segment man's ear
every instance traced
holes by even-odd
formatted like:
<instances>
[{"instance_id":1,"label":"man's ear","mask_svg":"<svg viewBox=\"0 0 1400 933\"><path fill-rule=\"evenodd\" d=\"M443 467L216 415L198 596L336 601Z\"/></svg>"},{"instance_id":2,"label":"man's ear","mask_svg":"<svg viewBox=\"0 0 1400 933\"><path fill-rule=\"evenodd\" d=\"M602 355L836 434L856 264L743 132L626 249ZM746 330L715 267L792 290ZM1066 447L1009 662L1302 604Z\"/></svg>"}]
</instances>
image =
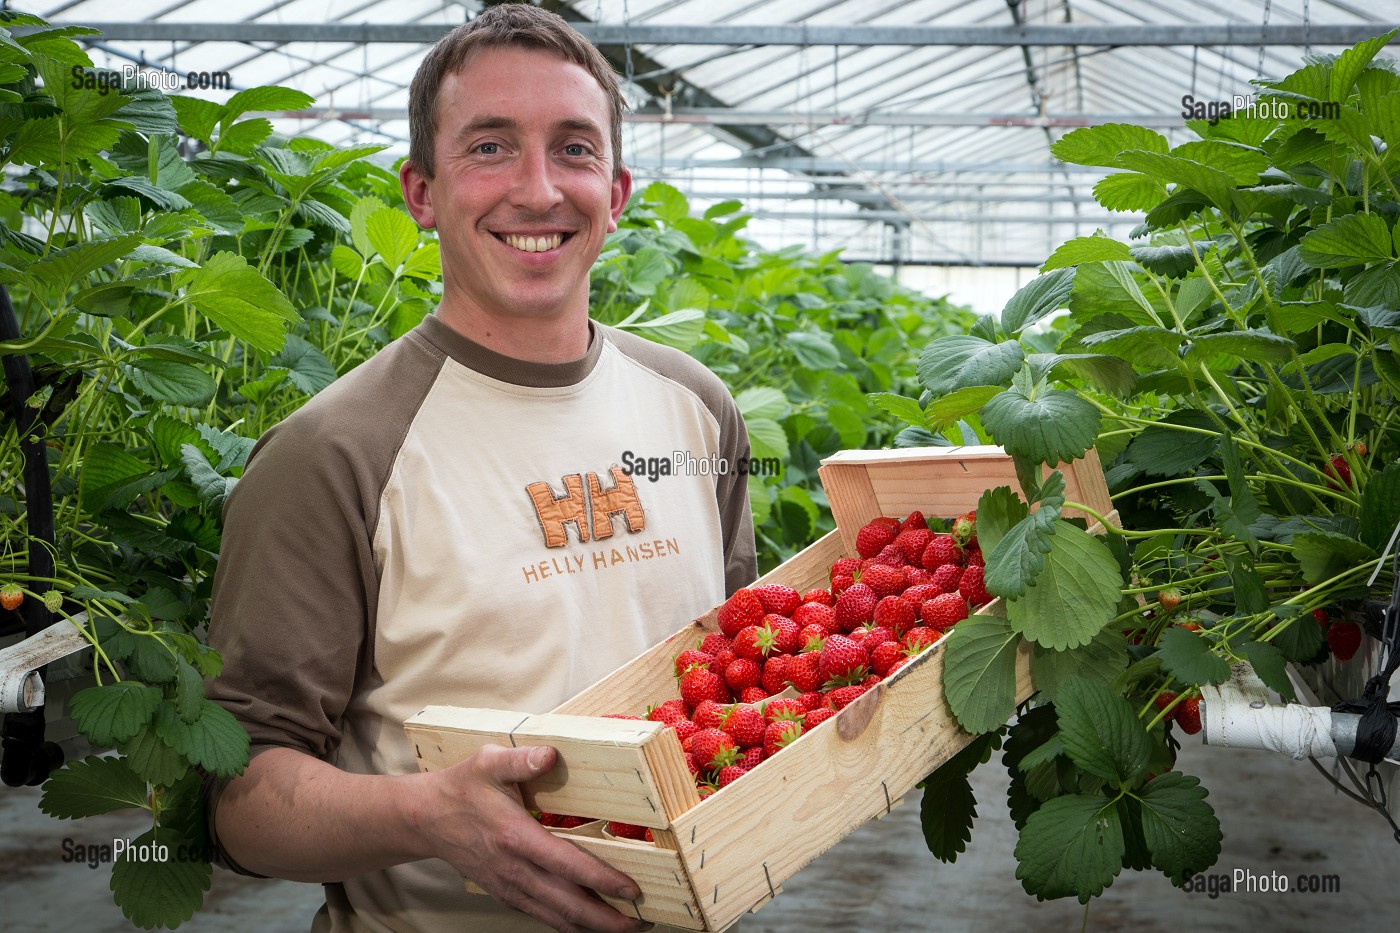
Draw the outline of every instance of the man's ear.
<instances>
[{"instance_id":1,"label":"man's ear","mask_svg":"<svg viewBox=\"0 0 1400 933\"><path fill-rule=\"evenodd\" d=\"M433 209L427 179L412 160L405 160L400 167L399 173L402 191L408 211L421 228L430 229L436 226L435 213Z\"/></svg>"},{"instance_id":2,"label":"man's ear","mask_svg":"<svg viewBox=\"0 0 1400 933\"><path fill-rule=\"evenodd\" d=\"M624 166L619 169L612 182L612 192L610 210L610 220L608 228L608 233L615 232L618 228L618 221L630 197L632 189L632 177L629 170Z\"/></svg>"}]
</instances>

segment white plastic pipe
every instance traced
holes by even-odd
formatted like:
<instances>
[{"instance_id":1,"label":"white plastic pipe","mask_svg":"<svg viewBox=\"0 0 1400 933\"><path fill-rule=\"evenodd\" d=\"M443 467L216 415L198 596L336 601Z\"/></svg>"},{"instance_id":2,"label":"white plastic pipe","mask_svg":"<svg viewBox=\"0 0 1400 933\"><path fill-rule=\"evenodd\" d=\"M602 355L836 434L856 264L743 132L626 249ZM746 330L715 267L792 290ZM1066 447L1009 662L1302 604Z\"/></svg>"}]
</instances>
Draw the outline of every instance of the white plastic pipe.
<instances>
[{"instance_id":1,"label":"white plastic pipe","mask_svg":"<svg viewBox=\"0 0 1400 933\"><path fill-rule=\"evenodd\" d=\"M29 712L44 704L45 695L43 682L36 669L89 646L87 640L73 623L64 618L41 632L0 650L0 712Z\"/></svg>"}]
</instances>

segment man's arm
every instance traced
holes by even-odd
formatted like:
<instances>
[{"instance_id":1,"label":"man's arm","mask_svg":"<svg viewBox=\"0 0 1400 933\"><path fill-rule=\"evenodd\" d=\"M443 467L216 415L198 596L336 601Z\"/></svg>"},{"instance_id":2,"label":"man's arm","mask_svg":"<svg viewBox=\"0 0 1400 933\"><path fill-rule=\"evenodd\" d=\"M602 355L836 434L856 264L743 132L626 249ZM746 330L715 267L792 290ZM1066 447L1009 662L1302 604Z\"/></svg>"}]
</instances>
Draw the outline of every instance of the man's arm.
<instances>
[{"instance_id":1,"label":"man's arm","mask_svg":"<svg viewBox=\"0 0 1400 933\"><path fill-rule=\"evenodd\" d=\"M501 901L567 933L594 931L621 933L650 929L650 925L625 916L592 895L589 889L631 901L640 895L632 879L542 828L523 807L516 785L553 767L555 752L542 746L509 749L490 746L464 762L442 771L396 776L351 774L291 748L272 748L255 757L244 774L228 784L218 802L220 844L231 858L250 871L296 881L329 882L415 860L440 857Z\"/></svg>"}]
</instances>

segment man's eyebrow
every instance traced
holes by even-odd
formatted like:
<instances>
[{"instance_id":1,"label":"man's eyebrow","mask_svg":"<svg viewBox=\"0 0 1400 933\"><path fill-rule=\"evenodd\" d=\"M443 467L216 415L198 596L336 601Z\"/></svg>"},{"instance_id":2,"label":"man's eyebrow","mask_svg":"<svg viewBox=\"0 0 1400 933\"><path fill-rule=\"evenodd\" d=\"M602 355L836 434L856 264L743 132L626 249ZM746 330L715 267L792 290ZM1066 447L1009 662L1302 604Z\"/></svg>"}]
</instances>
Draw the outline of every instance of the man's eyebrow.
<instances>
[{"instance_id":1,"label":"man's eyebrow","mask_svg":"<svg viewBox=\"0 0 1400 933\"><path fill-rule=\"evenodd\" d=\"M493 130L513 130L518 128L518 122L510 117L501 115L491 115L477 118L464 124L456 135L459 141L477 132ZM578 118L561 119L557 124L557 129L589 133L600 138L604 135L602 129L596 121Z\"/></svg>"}]
</instances>

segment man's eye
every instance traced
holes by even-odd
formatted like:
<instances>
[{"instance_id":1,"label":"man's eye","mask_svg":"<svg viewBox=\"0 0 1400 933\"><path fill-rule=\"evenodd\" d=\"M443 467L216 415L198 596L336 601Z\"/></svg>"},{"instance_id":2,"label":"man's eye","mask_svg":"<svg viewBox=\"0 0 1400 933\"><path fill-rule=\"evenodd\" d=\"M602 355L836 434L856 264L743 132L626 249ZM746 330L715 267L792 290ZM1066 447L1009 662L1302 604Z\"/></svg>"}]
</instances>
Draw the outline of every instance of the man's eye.
<instances>
[{"instance_id":1,"label":"man's eye","mask_svg":"<svg viewBox=\"0 0 1400 933\"><path fill-rule=\"evenodd\" d=\"M568 144L565 148L567 154L573 156L582 156L587 154L587 148L581 144Z\"/></svg>"},{"instance_id":2,"label":"man's eye","mask_svg":"<svg viewBox=\"0 0 1400 933\"><path fill-rule=\"evenodd\" d=\"M491 155L497 154L499 150L499 144L495 143L482 143L477 148L482 154Z\"/></svg>"}]
</instances>

